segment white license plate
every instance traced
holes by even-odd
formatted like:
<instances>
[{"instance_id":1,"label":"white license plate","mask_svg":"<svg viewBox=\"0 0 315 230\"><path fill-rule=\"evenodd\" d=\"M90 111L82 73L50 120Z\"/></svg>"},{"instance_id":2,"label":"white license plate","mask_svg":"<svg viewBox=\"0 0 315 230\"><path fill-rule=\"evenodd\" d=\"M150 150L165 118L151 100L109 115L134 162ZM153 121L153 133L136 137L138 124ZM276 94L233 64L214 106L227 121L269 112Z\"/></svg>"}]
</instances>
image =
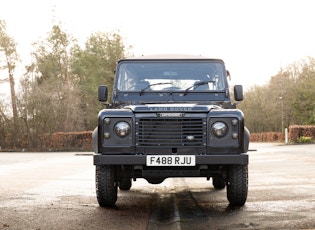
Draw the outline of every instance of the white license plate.
<instances>
[{"instance_id":1,"label":"white license plate","mask_svg":"<svg viewBox=\"0 0 315 230\"><path fill-rule=\"evenodd\" d=\"M151 155L146 157L146 165L149 166L195 166L196 164L196 157L193 155Z\"/></svg>"}]
</instances>

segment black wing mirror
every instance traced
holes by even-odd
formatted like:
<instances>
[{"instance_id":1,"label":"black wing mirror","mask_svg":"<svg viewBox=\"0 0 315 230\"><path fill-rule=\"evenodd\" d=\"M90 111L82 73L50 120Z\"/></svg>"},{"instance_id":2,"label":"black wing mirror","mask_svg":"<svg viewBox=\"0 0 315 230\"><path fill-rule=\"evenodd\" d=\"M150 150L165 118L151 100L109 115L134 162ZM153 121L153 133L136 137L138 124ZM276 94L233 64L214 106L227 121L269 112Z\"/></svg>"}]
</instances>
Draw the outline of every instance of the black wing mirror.
<instances>
[{"instance_id":1,"label":"black wing mirror","mask_svg":"<svg viewBox=\"0 0 315 230\"><path fill-rule=\"evenodd\" d=\"M98 100L101 102L106 102L107 100L108 94L108 90L107 86L103 85L100 85L98 88Z\"/></svg>"},{"instance_id":2,"label":"black wing mirror","mask_svg":"<svg viewBox=\"0 0 315 230\"><path fill-rule=\"evenodd\" d=\"M243 99L243 89L242 85L235 85L234 88L234 99L237 101L242 101Z\"/></svg>"}]
</instances>

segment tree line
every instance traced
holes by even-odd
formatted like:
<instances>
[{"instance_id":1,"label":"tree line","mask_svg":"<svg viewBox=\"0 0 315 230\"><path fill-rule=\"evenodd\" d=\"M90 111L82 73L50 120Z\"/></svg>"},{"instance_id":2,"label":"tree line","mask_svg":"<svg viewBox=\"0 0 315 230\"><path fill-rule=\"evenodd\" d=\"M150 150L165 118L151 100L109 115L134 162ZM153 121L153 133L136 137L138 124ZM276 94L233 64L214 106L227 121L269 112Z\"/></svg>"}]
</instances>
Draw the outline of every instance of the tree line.
<instances>
[{"instance_id":1,"label":"tree line","mask_svg":"<svg viewBox=\"0 0 315 230\"><path fill-rule=\"evenodd\" d=\"M16 89L15 69L20 62L16 42L7 34L5 21L0 20L0 83L9 82L10 88L10 105L6 100L0 99L0 147L7 148L22 148L35 149L41 145L42 138L55 132L67 132L93 130L97 123L97 115L102 106L97 99L98 85L105 84L112 88L115 66L118 59L133 55L128 54L132 47L126 47L120 34L116 32L95 32L85 42L84 47L80 46L73 36L65 32L59 24L53 25L46 38L33 43L33 49L31 53L32 60L24 69L23 75L19 80L20 89ZM294 63L280 70L266 85L253 85L244 95L244 101L237 106L245 113L245 123L251 132L280 132L290 125L315 125L315 59L310 57Z\"/></svg>"},{"instance_id":2,"label":"tree line","mask_svg":"<svg viewBox=\"0 0 315 230\"><path fill-rule=\"evenodd\" d=\"M116 32L96 32L90 35L82 48L71 34L66 33L59 24L53 25L46 38L33 43L30 64L24 67L24 74L19 80L20 87L17 91L14 74L16 67L20 61L16 41L7 34L5 21L0 20L0 66L1 70L0 83L9 82L10 88L10 105L1 97L0 102L0 147L5 148L22 148L35 149L41 145L42 138L55 132L64 132L92 130L97 126L97 115L102 106L97 99L98 86L102 84L112 86L116 61L126 56L131 47L126 47L122 37Z\"/></svg>"},{"instance_id":3,"label":"tree line","mask_svg":"<svg viewBox=\"0 0 315 230\"><path fill-rule=\"evenodd\" d=\"M256 85L251 87L244 95L244 101L240 103L238 107L245 113L245 122L250 131L254 133L267 132L282 132L291 125L315 125L315 58L309 57L293 63L284 68L281 68L276 75L272 77L266 85L258 86Z\"/></svg>"}]
</instances>

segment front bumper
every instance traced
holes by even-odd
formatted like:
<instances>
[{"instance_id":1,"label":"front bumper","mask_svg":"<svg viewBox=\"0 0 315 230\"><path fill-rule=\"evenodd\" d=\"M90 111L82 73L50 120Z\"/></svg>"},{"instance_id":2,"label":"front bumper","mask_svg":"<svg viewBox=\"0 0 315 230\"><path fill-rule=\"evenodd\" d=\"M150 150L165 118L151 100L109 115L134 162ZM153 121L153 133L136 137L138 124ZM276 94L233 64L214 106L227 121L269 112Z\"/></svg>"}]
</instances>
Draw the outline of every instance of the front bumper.
<instances>
[{"instance_id":1,"label":"front bumper","mask_svg":"<svg viewBox=\"0 0 315 230\"><path fill-rule=\"evenodd\" d=\"M247 159L249 158L247 153L243 153L241 154L208 155L196 155L196 165L229 165L236 164L247 165L249 160ZM144 155L107 155L95 154L94 157L94 165L146 165L146 156Z\"/></svg>"}]
</instances>

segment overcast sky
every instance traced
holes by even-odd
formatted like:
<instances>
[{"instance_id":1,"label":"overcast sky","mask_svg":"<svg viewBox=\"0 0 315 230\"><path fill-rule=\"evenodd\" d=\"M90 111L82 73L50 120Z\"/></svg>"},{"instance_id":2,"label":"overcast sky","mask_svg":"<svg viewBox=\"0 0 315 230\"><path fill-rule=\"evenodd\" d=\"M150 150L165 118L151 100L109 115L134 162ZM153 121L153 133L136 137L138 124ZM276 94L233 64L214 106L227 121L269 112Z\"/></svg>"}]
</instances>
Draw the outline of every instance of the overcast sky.
<instances>
[{"instance_id":1,"label":"overcast sky","mask_svg":"<svg viewBox=\"0 0 315 230\"><path fill-rule=\"evenodd\" d=\"M40 39L46 38L53 24L54 19L61 22L62 29L76 38L83 43L94 32L100 31L104 32L119 31L127 45L132 45L134 55L169 53L191 54L223 59L231 73L234 84L242 84L246 87L256 84L264 84L283 67L309 56L315 57L315 31L314 27L315 19L315 1L309 0L171 0L83 0L76 1L60 0L0 0L0 19L6 21L8 34L18 43L18 50L25 66L29 61L28 56L32 50L31 43Z\"/></svg>"}]
</instances>

